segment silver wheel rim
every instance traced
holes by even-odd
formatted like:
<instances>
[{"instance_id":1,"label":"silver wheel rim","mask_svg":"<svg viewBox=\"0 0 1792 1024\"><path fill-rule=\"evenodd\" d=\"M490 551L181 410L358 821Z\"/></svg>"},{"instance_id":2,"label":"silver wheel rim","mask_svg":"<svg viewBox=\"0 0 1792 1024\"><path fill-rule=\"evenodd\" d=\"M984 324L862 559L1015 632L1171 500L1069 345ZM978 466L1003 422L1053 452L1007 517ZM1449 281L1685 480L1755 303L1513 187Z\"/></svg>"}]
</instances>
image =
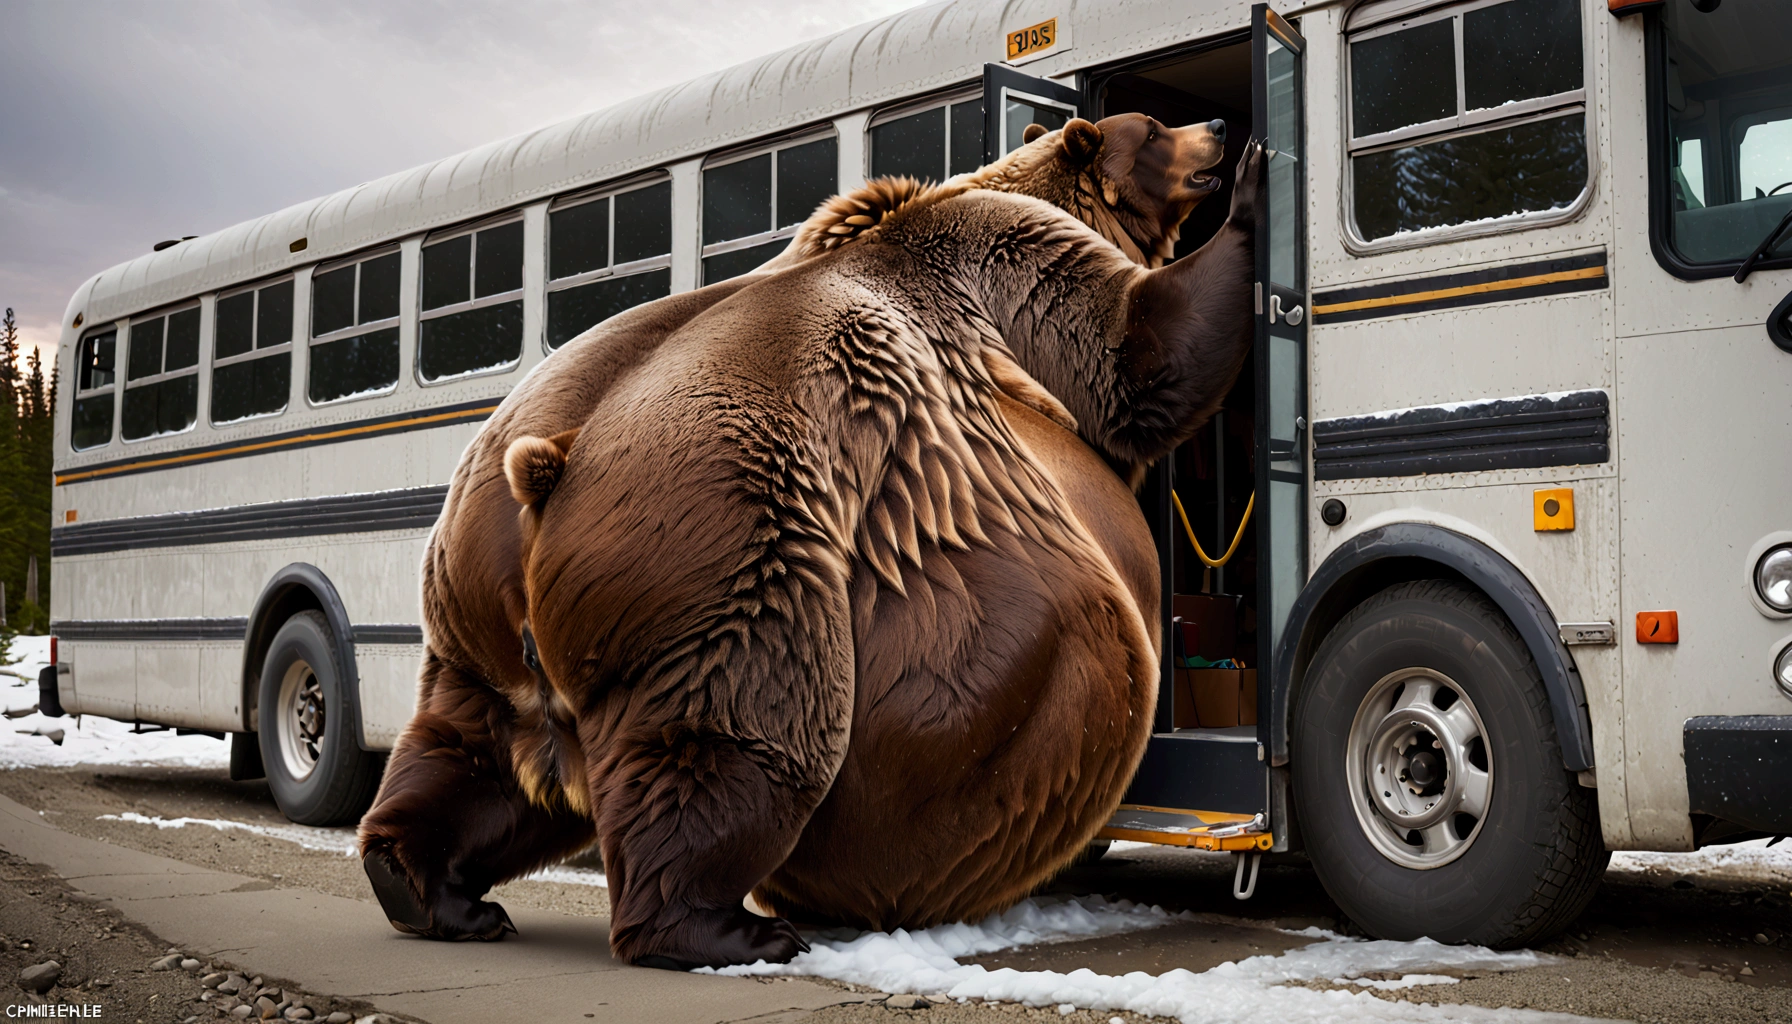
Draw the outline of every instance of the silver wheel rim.
<instances>
[{"instance_id":1,"label":"silver wheel rim","mask_svg":"<svg viewBox=\"0 0 1792 1024\"><path fill-rule=\"evenodd\" d=\"M1424 668L1410 668L1387 675L1369 689L1352 723L1346 754L1348 784L1356 817L1365 834L1383 855L1400 866L1427 871L1453 862L1471 847L1482 828L1493 787L1491 755L1481 717L1460 686L1443 674Z\"/></svg>"},{"instance_id":2,"label":"silver wheel rim","mask_svg":"<svg viewBox=\"0 0 1792 1024\"><path fill-rule=\"evenodd\" d=\"M276 719L278 745L287 775L295 781L306 779L316 767L324 741L326 708L320 682L309 664L299 659L288 667L281 681Z\"/></svg>"}]
</instances>

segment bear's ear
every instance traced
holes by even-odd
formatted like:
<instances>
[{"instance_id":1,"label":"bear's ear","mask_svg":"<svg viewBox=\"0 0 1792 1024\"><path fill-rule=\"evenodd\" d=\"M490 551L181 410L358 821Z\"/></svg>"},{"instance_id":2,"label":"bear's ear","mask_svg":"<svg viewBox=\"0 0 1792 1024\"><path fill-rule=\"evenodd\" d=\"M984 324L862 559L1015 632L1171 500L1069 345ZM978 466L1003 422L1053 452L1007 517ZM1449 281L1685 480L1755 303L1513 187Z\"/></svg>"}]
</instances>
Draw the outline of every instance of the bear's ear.
<instances>
[{"instance_id":1,"label":"bear's ear","mask_svg":"<svg viewBox=\"0 0 1792 1024\"><path fill-rule=\"evenodd\" d=\"M1022 138L1023 144L1030 144L1048 133L1048 129L1044 126L1036 123L1031 123L1024 129Z\"/></svg>"},{"instance_id":2,"label":"bear's ear","mask_svg":"<svg viewBox=\"0 0 1792 1024\"><path fill-rule=\"evenodd\" d=\"M505 473L513 498L522 505L537 505L551 494L559 482L564 470L568 451L579 432L578 427L549 437L521 436L512 441L506 450L504 462Z\"/></svg>"},{"instance_id":3,"label":"bear's ear","mask_svg":"<svg viewBox=\"0 0 1792 1024\"><path fill-rule=\"evenodd\" d=\"M1066 154L1072 162L1080 165L1089 163L1100 151L1103 140L1102 130L1096 125L1081 118L1072 118L1062 130L1061 143Z\"/></svg>"}]
</instances>

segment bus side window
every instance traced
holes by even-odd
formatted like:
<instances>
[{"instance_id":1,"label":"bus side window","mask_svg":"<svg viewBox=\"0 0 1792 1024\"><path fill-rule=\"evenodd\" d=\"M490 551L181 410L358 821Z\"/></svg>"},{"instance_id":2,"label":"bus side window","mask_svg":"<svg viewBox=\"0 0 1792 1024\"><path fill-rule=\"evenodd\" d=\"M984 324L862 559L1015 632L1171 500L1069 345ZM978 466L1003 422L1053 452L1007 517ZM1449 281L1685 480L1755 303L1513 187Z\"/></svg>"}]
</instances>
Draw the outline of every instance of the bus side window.
<instances>
[{"instance_id":1,"label":"bus side window","mask_svg":"<svg viewBox=\"0 0 1792 1024\"><path fill-rule=\"evenodd\" d=\"M552 351L591 327L627 309L671 293L671 183L662 181L594 198L575 197L550 209L546 344Z\"/></svg>"},{"instance_id":2,"label":"bus side window","mask_svg":"<svg viewBox=\"0 0 1792 1024\"><path fill-rule=\"evenodd\" d=\"M809 141L796 140L769 151L736 158L703 169L702 204L703 243L702 276L705 285L748 273L783 251L795 230L838 186L838 141L833 135Z\"/></svg>"},{"instance_id":3,"label":"bus side window","mask_svg":"<svg viewBox=\"0 0 1792 1024\"><path fill-rule=\"evenodd\" d=\"M424 382L435 383L464 376L506 370L520 359L523 328L523 223L520 215L511 215L504 221L427 240L422 250L421 316L417 363Z\"/></svg>"},{"instance_id":4,"label":"bus side window","mask_svg":"<svg viewBox=\"0 0 1792 1024\"><path fill-rule=\"evenodd\" d=\"M183 432L196 424L200 309L195 306L164 315L132 321L128 329L128 357L120 435L128 442Z\"/></svg>"},{"instance_id":5,"label":"bus side window","mask_svg":"<svg viewBox=\"0 0 1792 1024\"><path fill-rule=\"evenodd\" d=\"M1507 0L1489 5L1461 5L1400 20L1398 7L1376 4L1356 8L1349 26L1349 164L1354 228L1363 242L1408 233L1569 209L1586 192L1590 176L1581 8L1577 0Z\"/></svg>"},{"instance_id":6,"label":"bus side window","mask_svg":"<svg viewBox=\"0 0 1792 1024\"><path fill-rule=\"evenodd\" d=\"M294 285L289 279L218 298L215 312L213 374L210 415L213 424L222 425L283 412L290 394Z\"/></svg>"},{"instance_id":7,"label":"bus side window","mask_svg":"<svg viewBox=\"0 0 1792 1024\"><path fill-rule=\"evenodd\" d=\"M114 401L115 359L117 328L108 328L88 335L81 340L78 352L76 395L72 406L70 443L73 450L80 451L106 445L111 441L114 421Z\"/></svg>"},{"instance_id":8,"label":"bus side window","mask_svg":"<svg viewBox=\"0 0 1792 1024\"><path fill-rule=\"evenodd\" d=\"M396 387L399 374L399 338L401 253L390 251L314 272L312 280L312 304L306 397L315 405L388 393Z\"/></svg>"},{"instance_id":9,"label":"bus side window","mask_svg":"<svg viewBox=\"0 0 1792 1024\"><path fill-rule=\"evenodd\" d=\"M870 126L870 177L906 176L925 181L942 181L949 177L975 170L981 165L984 146L984 121L981 96L969 96L953 102L943 103L916 111L873 116Z\"/></svg>"}]
</instances>

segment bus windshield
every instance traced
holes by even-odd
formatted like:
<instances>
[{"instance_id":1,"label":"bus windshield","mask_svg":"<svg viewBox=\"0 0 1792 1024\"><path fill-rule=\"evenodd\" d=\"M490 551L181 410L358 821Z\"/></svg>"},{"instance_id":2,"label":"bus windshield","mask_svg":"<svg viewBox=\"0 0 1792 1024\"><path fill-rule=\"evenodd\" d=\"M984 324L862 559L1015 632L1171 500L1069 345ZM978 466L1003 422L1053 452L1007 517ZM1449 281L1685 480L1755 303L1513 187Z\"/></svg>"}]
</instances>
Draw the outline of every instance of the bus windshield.
<instances>
[{"instance_id":1,"label":"bus windshield","mask_svg":"<svg viewBox=\"0 0 1792 1024\"><path fill-rule=\"evenodd\" d=\"M1734 262L1749 256L1792 207L1792 23L1783 0L1670 0L1662 13L1666 62L1661 109L1668 122L1666 133L1670 220L1667 233L1671 245L1686 263ZM1792 237L1786 237L1767 254L1768 258L1792 254Z\"/></svg>"}]
</instances>

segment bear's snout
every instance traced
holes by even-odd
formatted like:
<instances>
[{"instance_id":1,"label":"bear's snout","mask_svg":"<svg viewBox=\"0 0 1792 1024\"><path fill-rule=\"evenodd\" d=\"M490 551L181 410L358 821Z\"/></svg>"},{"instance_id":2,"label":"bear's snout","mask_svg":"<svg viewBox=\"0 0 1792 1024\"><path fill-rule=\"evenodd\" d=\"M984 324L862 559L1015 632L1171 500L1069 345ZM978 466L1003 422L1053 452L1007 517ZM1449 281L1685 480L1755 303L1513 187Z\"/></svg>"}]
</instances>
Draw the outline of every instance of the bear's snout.
<instances>
[{"instance_id":1,"label":"bear's snout","mask_svg":"<svg viewBox=\"0 0 1792 1024\"><path fill-rule=\"evenodd\" d=\"M1227 129L1226 122L1222 119L1216 118L1208 123L1209 130L1215 140L1223 145L1227 137Z\"/></svg>"}]
</instances>

